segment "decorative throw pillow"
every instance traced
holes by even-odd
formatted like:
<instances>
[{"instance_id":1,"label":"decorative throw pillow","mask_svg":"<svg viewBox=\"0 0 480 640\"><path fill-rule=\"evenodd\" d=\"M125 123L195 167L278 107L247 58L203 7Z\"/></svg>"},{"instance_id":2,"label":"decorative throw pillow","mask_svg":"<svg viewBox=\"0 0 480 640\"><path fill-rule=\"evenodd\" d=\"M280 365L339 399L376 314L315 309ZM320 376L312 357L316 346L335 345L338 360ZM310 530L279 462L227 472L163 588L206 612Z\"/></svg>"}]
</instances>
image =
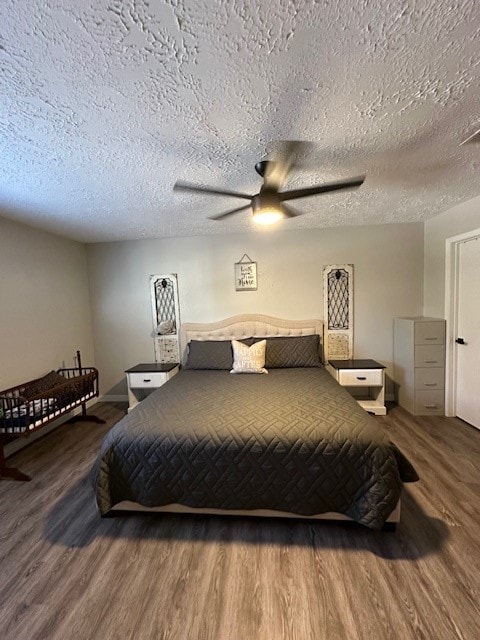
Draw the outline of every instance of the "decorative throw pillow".
<instances>
[{"instance_id":1,"label":"decorative throw pillow","mask_svg":"<svg viewBox=\"0 0 480 640\"><path fill-rule=\"evenodd\" d=\"M230 373L269 373L264 367L265 363L266 340L262 340L250 346L236 340L231 341L233 352L233 368Z\"/></svg>"}]
</instances>

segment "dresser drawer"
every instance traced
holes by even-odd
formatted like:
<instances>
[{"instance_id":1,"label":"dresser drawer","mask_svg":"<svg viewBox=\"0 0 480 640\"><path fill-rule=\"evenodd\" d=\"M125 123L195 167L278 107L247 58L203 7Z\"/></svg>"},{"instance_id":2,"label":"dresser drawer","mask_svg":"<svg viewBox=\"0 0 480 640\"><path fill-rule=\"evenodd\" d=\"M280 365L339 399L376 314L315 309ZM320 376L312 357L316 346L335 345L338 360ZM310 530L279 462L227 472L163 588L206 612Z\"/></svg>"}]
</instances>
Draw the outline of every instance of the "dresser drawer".
<instances>
[{"instance_id":1,"label":"dresser drawer","mask_svg":"<svg viewBox=\"0 0 480 640\"><path fill-rule=\"evenodd\" d=\"M383 386L383 370L375 369L367 369L363 370L359 369L354 369L350 370L340 370L338 376L339 383L343 386Z\"/></svg>"},{"instance_id":2,"label":"dresser drawer","mask_svg":"<svg viewBox=\"0 0 480 640\"><path fill-rule=\"evenodd\" d=\"M445 322L419 322L415 324L414 333L414 337L415 345L441 344L443 345L445 341Z\"/></svg>"},{"instance_id":3,"label":"dresser drawer","mask_svg":"<svg viewBox=\"0 0 480 640\"><path fill-rule=\"evenodd\" d=\"M428 367L426 368L415 368L415 389L420 390L433 390L437 389L442 390L444 389L444 367Z\"/></svg>"},{"instance_id":4,"label":"dresser drawer","mask_svg":"<svg viewBox=\"0 0 480 640\"><path fill-rule=\"evenodd\" d=\"M415 367L443 367L445 360L445 349L444 345L420 345L416 346L415 345L414 360Z\"/></svg>"},{"instance_id":5,"label":"dresser drawer","mask_svg":"<svg viewBox=\"0 0 480 640\"><path fill-rule=\"evenodd\" d=\"M129 386L132 388L154 388L162 386L166 382L168 378L168 374L163 372L146 372L142 373L129 373Z\"/></svg>"},{"instance_id":6,"label":"dresser drawer","mask_svg":"<svg viewBox=\"0 0 480 640\"><path fill-rule=\"evenodd\" d=\"M415 393L415 414L420 415L439 414L443 414L444 406L444 390L435 390L431 391L417 390Z\"/></svg>"}]
</instances>

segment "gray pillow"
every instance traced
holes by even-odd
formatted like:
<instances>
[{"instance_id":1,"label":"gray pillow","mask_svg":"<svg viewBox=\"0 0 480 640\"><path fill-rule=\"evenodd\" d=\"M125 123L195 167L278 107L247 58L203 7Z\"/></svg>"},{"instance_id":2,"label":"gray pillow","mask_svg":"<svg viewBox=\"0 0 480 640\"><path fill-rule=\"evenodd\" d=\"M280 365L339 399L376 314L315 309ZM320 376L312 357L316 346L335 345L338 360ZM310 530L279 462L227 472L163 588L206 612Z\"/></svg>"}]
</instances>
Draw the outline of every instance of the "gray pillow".
<instances>
[{"instance_id":1,"label":"gray pillow","mask_svg":"<svg viewBox=\"0 0 480 640\"><path fill-rule=\"evenodd\" d=\"M312 335L285 337L267 337L266 354L266 358L265 365L266 369L277 368L312 367L322 367L319 334ZM265 338L250 338L251 343Z\"/></svg>"},{"instance_id":2,"label":"gray pillow","mask_svg":"<svg viewBox=\"0 0 480 640\"><path fill-rule=\"evenodd\" d=\"M232 346L230 340L220 341L202 341L190 340L188 347L188 355L185 369L206 369L229 370L232 368L233 358Z\"/></svg>"}]
</instances>

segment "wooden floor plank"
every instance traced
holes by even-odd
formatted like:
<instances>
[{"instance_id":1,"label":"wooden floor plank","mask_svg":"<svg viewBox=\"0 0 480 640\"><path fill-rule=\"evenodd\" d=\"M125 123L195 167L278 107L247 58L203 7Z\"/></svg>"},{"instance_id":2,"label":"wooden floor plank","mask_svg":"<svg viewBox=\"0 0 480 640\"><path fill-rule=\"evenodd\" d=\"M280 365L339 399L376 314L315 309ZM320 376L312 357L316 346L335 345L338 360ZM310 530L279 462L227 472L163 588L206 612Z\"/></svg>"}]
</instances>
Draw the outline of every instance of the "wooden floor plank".
<instances>
[{"instance_id":1,"label":"wooden floor plank","mask_svg":"<svg viewBox=\"0 0 480 640\"><path fill-rule=\"evenodd\" d=\"M375 417L388 431L390 437L415 465L422 480L405 488L401 521L396 533L373 532L360 527L332 523L150 514L135 514L113 519L99 518L88 476L103 435L125 414L125 404L97 404L94 412L108 421L104 426L85 423L65 425L12 456L11 463L34 477L31 483L0 481L0 639L5 640L93 640L105 638L119 640L243 640L250 637L265 640L411 640L478 640L480 624L480 558L478 538L480 519L480 433L457 419L430 417L415 418L396 406L384 417Z\"/></svg>"}]
</instances>

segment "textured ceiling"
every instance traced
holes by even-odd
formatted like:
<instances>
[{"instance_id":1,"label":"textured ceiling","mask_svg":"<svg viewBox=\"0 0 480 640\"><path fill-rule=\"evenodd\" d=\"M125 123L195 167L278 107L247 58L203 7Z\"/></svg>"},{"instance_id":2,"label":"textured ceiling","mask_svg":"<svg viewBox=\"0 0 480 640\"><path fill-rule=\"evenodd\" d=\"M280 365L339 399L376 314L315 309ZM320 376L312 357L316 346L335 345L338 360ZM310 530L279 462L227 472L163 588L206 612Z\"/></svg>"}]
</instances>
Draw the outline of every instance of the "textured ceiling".
<instances>
[{"instance_id":1,"label":"textured ceiling","mask_svg":"<svg viewBox=\"0 0 480 640\"><path fill-rule=\"evenodd\" d=\"M422 220L480 194L478 175L480 144L458 145L480 125L479 57L480 3L469 0L296 0L2 0L0 8L0 211L5 216L84 241L224 233L255 229L247 212L218 223L205 217L242 204L242 200L172 193L175 180L255 193L262 184L253 167L277 139L297 139L315 142L311 151L299 160L300 167L288 185L308 185L366 173L366 181L360 190L297 200L294 207L306 215L278 223L283 229Z\"/></svg>"}]
</instances>

